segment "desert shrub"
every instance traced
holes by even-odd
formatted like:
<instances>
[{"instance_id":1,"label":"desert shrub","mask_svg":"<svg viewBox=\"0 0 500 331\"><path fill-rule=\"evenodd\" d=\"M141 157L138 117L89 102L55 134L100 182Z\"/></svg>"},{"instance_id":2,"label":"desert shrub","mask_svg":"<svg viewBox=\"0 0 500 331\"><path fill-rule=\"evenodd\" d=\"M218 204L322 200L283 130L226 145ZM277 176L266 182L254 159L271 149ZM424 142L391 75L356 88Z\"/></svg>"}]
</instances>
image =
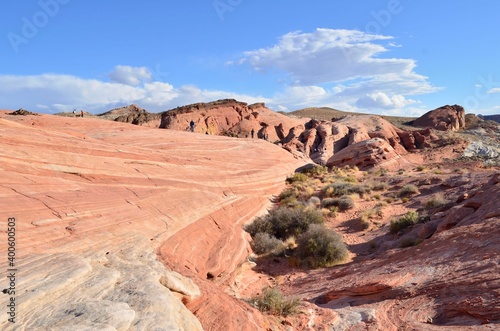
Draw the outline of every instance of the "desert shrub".
<instances>
[{"instance_id":1,"label":"desert shrub","mask_svg":"<svg viewBox=\"0 0 500 331\"><path fill-rule=\"evenodd\" d=\"M428 210L440 207L445 205L449 202L440 195L437 196L432 198L425 203L425 209Z\"/></svg>"},{"instance_id":2,"label":"desert shrub","mask_svg":"<svg viewBox=\"0 0 500 331\"><path fill-rule=\"evenodd\" d=\"M265 216L257 217L253 222L244 226L244 230L250 234L253 239L258 233L266 233L270 235L274 234L273 233L273 227L269 219L269 218Z\"/></svg>"},{"instance_id":3,"label":"desert shrub","mask_svg":"<svg viewBox=\"0 0 500 331\"><path fill-rule=\"evenodd\" d=\"M418 187L414 185L410 184L403 186L398 193L399 196L402 197L416 194L420 193Z\"/></svg>"},{"instance_id":4,"label":"desert shrub","mask_svg":"<svg viewBox=\"0 0 500 331\"><path fill-rule=\"evenodd\" d=\"M422 165L420 165L416 167L416 170L420 172L426 170L426 166Z\"/></svg>"},{"instance_id":5,"label":"desert shrub","mask_svg":"<svg viewBox=\"0 0 500 331\"><path fill-rule=\"evenodd\" d=\"M279 289L275 288L266 288L262 290L262 294L251 299L250 302L254 307L258 309L262 312L266 312L274 315L283 316L287 316L298 312L298 309L300 305L300 300L295 298L293 299L289 299L285 298Z\"/></svg>"},{"instance_id":6,"label":"desert shrub","mask_svg":"<svg viewBox=\"0 0 500 331\"><path fill-rule=\"evenodd\" d=\"M346 246L342 240L342 237L334 231L327 228L319 224L314 224L309 226L309 229L298 238L297 256L298 256L303 266L314 268L333 266L346 260L348 256L348 252Z\"/></svg>"},{"instance_id":7,"label":"desert shrub","mask_svg":"<svg viewBox=\"0 0 500 331\"><path fill-rule=\"evenodd\" d=\"M337 207L338 205L338 198L326 198L321 201L321 206L324 208Z\"/></svg>"},{"instance_id":8,"label":"desert shrub","mask_svg":"<svg viewBox=\"0 0 500 331\"><path fill-rule=\"evenodd\" d=\"M356 177L352 175L349 175L340 179L344 180L343 181L350 183L357 183L358 181Z\"/></svg>"},{"instance_id":9,"label":"desert shrub","mask_svg":"<svg viewBox=\"0 0 500 331\"><path fill-rule=\"evenodd\" d=\"M283 252L285 248L284 243L280 240L272 236L267 233L259 232L254 236L252 241L251 246L253 250L256 254L263 254L272 253L278 255Z\"/></svg>"},{"instance_id":10,"label":"desert shrub","mask_svg":"<svg viewBox=\"0 0 500 331\"><path fill-rule=\"evenodd\" d=\"M308 180L308 176L306 174L302 173L294 173L294 174L286 179L286 182L290 184L298 182L305 182Z\"/></svg>"},{"instance_id":11,"label":"desert shrub","mask_svg":"<svg viewBox=\"0 0 500 331\"><path fill-rule=\"evenodd\" d=\"M327 208L331 210L331 208L336 207L340 210L343 211L348 210L354 208L355 204L351 197L347 196L343 196L339 198L327 198L323 199L322 204L321 202L322 207Z\"/></svg>"},{"instance_id":12,"label":"desert shrub","mask_svg":"<svg viewBox=\"0 0 500 331\"><path fill-rule=\"evenodd\" d=\"M322 213L315 209L310 209L306 208L302 209L297 209L286 207L279 207L279 208L272 210L266 215L257 219L252 223L245 227L245 230L253 237L260 232L264 232L281 240L285 240L290 237L298 235L306 231L310 224L322 224L324 220Z\"/></svg>"},{"instance_id":13,"label":"desert shrub","mask_svg":"<svg viewBox=\"0 0 500 331\"><path fill-rule=\"evenodd\" d=\"M354 184L345 182L337 182L328 185L322 189L325 196L341 196L355 194L359 194L360 196L371 191L370 187L367 185Z\"/></svg>"},{"instance_id":14,"label":"desert shrub","mask_svg":"<svg viewBox=\"0 0 500 331\"><path fill-rule=\"evenodd\" d=\"M394 202L394 198L390 197L389 197L384 200L384 201L389 204L390 204Z\"/></svg>"},{"instance_id":15,"label":"desert shrub","mask_svg":"<svg viewBox=\"0 0 500 331\"><path fill-rule=\"evenodd\" d=\"M422 239L410 238L406 238L402 240L401 240L400 244L400 248L405 248L415 246L421 243L422 241Z\"/></svg>"},{"instance_id":16,"label":"desert shrub","mask_svg":"<svg viewBox=\"0 0 500 331\"><path fill-rule=\"evenodd\" d=\"M407 203L409 200L409 198L407 197L405 197L401 199L402 203Z\"/></svg>"},{"instance_id":17,"label":"desert shrub","mask_svg":"<svg viewBox=\"0 0 500 331\"><path fill-rule=\"evenodd\" d=\"M376 194L372 197L376 200L381 200L381 195L380 194Z\"/></svg>"},{"instance_id":18,"label":"desert shrub","mask_svg":"<svg viewBox=\"0 0 500 331\"><path fill-rule=\"evenodd\" d=\"M390 224L390 232L394 234L395 233L399 232L401 230L408 228L408 227L418 223L420 219L419 214L415 211L409 211L404 215L396 220L392 220Z\"/></svg>"},{"instance_id":19,"label":"desert shrub","mask_svg":"<svg viewBox=\"0 0 500 331\"><path fill-rule=\"evenodd\" d=\"M314 206L314 207L319 205L321 204L321 200L318 197L314 196L312 197L310 197L307 201L307 205L310 206Z\"/></svg>"},{"instance_id":20,"label":"desert shrub","mask_svg":"<svg viewBox=\"0 0 500 331\"><path fill-rule=\"evenodd\" d=\"M279 197L279 201L281 205L285 205L290 206L296 205L298 202L298 198L300 194L296 188L287 188L280 193Z\"/></svg>"},{"instance_id":21,"label":"desert shrub","mask_svg":"<svg viewBox=\"0 0 500 331\"><path fill-rule=\"evenodd\" d=\"M314 195L315 190L313 187L309 186L303 186L299 188L299 194L298 199L302 201L305 201L312 197L313 193Z\"/></svg>"},{"instance_id":22,"label":"desert shrub","mask_svg":"<svg viewBox=\"0 0 500 331\"><path fill-rule=\"evenodd\" d=\"M352 209L355 207L355 203L350 196L344 196L339 199L339 206L338 204L339 210L343 211Z\"/></svg>"},{"instance_id":23,"label":"desert shrub","mask_svg":"<svg viewBox=\"0 0 500 331\"><path fill-rule=\"evenodd\" d=\"M383 191L387 190L388 186L389 185L385 182L375 181L373 181L368 184L371 189L371 190L376 191Z\"/></svg>"}]
</instances>

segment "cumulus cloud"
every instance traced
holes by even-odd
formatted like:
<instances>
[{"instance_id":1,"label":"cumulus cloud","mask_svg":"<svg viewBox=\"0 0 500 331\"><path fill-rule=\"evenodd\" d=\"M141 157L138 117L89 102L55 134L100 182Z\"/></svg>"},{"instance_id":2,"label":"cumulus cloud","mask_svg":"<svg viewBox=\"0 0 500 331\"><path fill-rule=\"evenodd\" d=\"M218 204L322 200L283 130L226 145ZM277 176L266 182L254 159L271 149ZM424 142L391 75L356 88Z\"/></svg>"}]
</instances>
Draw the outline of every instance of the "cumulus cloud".
<instances>
[{"instance_id":1,"label":"cumulus cloud","mask_svg":"<svg viewBox=\"0 0 500 331\"><path fill-rule=\"evenodd\" d=\"M138 86L145 82L151 81L152 77L150 70L145 67L135 67L122 65L118 65L108 75L111 81L117 83L132 86Z\"/></svg>"},{"instance_id":2,"label":"cumulus cloud","mask_svg":"<svg viewBox=\"0 0 500 331\"><path fill-rule=\"evenodd\" d=\"M182 105L199 102L206 102L224 98L233 98L250 103L270 101L265 98L233 93L217 90L204 90L194 86L181 86L177 88L170 84L158 81L141 83L143 84L135 86L114 82L108 82L92 79L84 79L69 75L43 74L27 76L0 75L0 102L6 109L16 109L22 107L34 111L53 113L64 111L71 111L76 108L96 113L103 112L116 107L136 103L152 112L164 111Z\"/></svg>"},{"instance_id":3,"label":"cumulus cloud","mask_svg":"<svg viewBox=\"0 0 500 331\"><path fill-rule=\"evenodd\" d=\"M248 64L256 71L261 72L282 71L289 79L289 87L276 95L273 101L279 107L286 108L296 99L301 104L300 100L309 102L309 106L333 104L339 109L342 104L347 107L343 109L376 111L402 108L418 101L407 99L407 96L434 92L440 89L429 84L428 77L415 73L416 63L413 59L385 58L380 56L390 51L389 47L402 47L392 42L393 37L371 34L355 30L318 29L311 33L293 32L282 36L274 46L245 52L238 64ZM387 47L379 43L388 42Z\"/></svg>"},{"instance_id":4,"label":"cumulus cloud","mask_svg":"<svg viewBox=\"0 0 500 331\"><path fill-rule=\"evenodd\" d=\"M388 109L401 108L405 107L405 106L417 102L414 100L407 100L404 96L400 95L395 95L391 97L382 92L375 93L369 94L362 98L358 99L356 105L362 108Z\"/></svg>"}]
</instances>

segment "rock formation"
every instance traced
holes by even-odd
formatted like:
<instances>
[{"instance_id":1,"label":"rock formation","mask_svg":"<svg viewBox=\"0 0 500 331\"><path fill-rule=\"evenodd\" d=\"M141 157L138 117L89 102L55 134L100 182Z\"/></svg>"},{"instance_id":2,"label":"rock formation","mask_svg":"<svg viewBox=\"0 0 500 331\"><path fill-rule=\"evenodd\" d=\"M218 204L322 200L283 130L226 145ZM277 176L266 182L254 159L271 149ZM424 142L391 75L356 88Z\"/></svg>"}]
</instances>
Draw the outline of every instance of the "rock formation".
<instances>
[{"instance_id":1,"label":"rock formation","mask_svg":"<svg viewBox=\"0 0 500 331\"><path fill-rule=\"evenodd\" d=\"M379 166L393 170L403 168L409 164L402 156L398 154L390 144L385 140L381 138L372 138L348 146L328 159L326 165L330 167L335 166L345 166L343 165L355 166L361 169L367 169Z\"/></svg>"},{"instance_id":2,"label":"rock formation","mask_svg":"<svg viewBox=\"0 0 500 331\"><path fill-rule=\"evenodd\" d=\"M195 132L230 136L235 137L249 137L252 128L257 138L266 138L293 153L299 152L319 164L326 164L330 158L348 146L374 138L379 138L384 140L392 147L394 155L405 155L409 151L431 147L438 138L430 129L406 131L397 128L387 121L378 116L358 115L350 115L334 121L322 121L314 119L289 117L275 112L267 108L261 103L250 105L230 99L206 103L201 103L184 106L163 113L160 128L188 131L190 121L195 121ZM377 166L382 164L378 161L365 163ZM365 148L374 145L365 143ZM386 159L393 158L391 153ZM382 153L387 149L381 148ZM379 151L371 151L376 154Z\"/></svg>"},{"instance_id":3,"label":"rock formation","mask_svg":"<svg viewBox=\"0 0 500 331\"><path fill-rule=\"evenodd\" d=\"M451 106L447 105L428 112L419 118L413 121L414 126L430 128L442 131L457 131L461 129L465 128L465 112L464 108L458 105Z\"/></svg>"},{"instance_id":4,"label":"rock formation","mask_svg":"<svg viewBox=\"0 0 500 331\"><path fill-rule=\"evenodd\" d=\"M226 99L207 103L200 103L179 107L162 113L160 128L187 131L189 130L189 124L192 119L195 123L195 132L206 133L212 135L226 135L236 137L250 137L252 129L255 131L255 138L265 139L274 142L278 141L292 128L303 124L305 120L291 118L273 111L265 107L264 103L249 104L231 99Z\"/></svg>"},{"instance_id":5,"label":"rock formation","mask_svg":"<svg viewBox=\"0 0 500 331\"><path fill-rule=\"evenodd\" d=\"M101 118L113 120L117 122L128 123L136 125L152 127L158 127L159 125L161 116L158 114L151 113L135 104L131 104L131 105L123 107L113 109L104 113L97 115Z\"/></svg>"},{"instance_id":6,"label":"rock formation","mask_svg":"<svg viewBox=\"0 0 500 331\"><path fill-rule=\"evenodd\" d=\"M47 115L37 116L7 116L7 112L0 112L0 151L1 197L0 223L5 230L9 216L16 218L16 238L18 246L15 265L19 272L16 285L17 319L15 324L8 323L5 312L0 316L0 330L42 330L67 328L91 330L216 330L257 330L266 327L267 321L257 310L225 293L224 289L232 279L235 266L246 258L249 249L241 226L270 205L269 198L280 191L287 176L304 163L279 147L265 142L160 130L89 118L76 118ZM9 296L1 295L0 304L6 308ZM1 270L7 270L7 258L0 262ZM5 276L2 281L2 288L8 288ZM214 280L207 280L208 274L214 275Z\"/></svg>"},{"instance_id":7,"label":"rock formation","mask_svg":"<svg viewBox=\"0 0 500 331\"><path fill-rule=\"evenodd\" d=\"M31 112L26 110L22 108L18 109L18 110L8 114L11 115L20 115L22 116L33 115L37 116L39 114Z\"/></svg>"}]
</instances>

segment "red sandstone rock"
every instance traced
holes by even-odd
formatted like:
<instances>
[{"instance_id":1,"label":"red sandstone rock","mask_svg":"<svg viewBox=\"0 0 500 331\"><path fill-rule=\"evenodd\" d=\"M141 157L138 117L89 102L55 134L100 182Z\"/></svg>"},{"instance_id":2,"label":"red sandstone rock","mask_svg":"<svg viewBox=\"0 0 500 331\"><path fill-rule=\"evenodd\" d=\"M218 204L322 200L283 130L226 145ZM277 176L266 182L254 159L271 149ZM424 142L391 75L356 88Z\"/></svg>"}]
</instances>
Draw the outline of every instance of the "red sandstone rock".
<instances>
[{"instance_id":1,"label":"red sandstone rock","mask_svg":"<svg viewBox=\"0 0 500 331\"><path fill-rule=\"evenodd\" d=\"M326 164L329 166L338 166L345 165L356 166L360 169L366 169L376 166L380 166L389 169L398 169L407 165L407 162L390 146L388 142L380 138L373 138L349 146L329 158Z\"/></svg>"},{"instance_id":2,"label":"red sandstone rock","mask_svg":"<svg viewBox=\"0 0 500 331\"><path fill-rule=\"evenodd\" d=\"M431 128L442 131L456 131L465 128L465 112L464 108L458 105L451 106L447 105L428 112L419 118L412 122L414 126Z\"/></svg>"},{"instance_id":3,"label":"red sandstone rock","mask_svg":"<svg viewBox=\"0 0 500 331\"><path fill-rule=\"evenodd\" d=\"M280 191L287 176L304 163L277 146L265 142L154 129L95 119L52 116L9 116L0 111L0 226L6 230L8 217L15 217L18 248L16 264L23 273L18 282L18 320L15 326L7 322L7 314L1 314L0 327L3 331L24 327L31 330L59 329L70 326L83 329L136 329L151 330L155 328L174 330L257 330L266 324L264 317L246 304L227 295L223 290L233 276L234 269L247 255L248 245L241 226L270 205L270 197ZM209 272L216 276L215 282L205 280ZM0 296L0 303L5 307L8 296ZM7 270L6 258L0 264L1 270ZM159 262L157 253L165 264L167 268ZM192 314L183 303L194 310Z\"/></svg>"}]
</instances>

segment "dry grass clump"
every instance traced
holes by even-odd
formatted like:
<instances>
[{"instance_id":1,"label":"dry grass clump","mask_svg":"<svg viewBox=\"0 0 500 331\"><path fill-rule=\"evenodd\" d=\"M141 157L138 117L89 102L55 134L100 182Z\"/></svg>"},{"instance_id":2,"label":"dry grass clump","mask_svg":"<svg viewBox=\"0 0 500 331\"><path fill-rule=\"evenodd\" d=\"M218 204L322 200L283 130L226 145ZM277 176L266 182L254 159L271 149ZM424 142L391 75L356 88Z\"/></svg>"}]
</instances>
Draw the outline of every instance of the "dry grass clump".
<instances>
[{"instance_id":1,"label":"dry grass clump","mask_svg":"<svg viewBox=\"0 0 500 331\"><path fill-rule=\"evenodd\" d=\"M303 171L303 173L309 176L313 177L322 176L327 173L328 173L328 168L325 166L315 165Z\"/></svg>"},{"instance_id":2,"label":"dry grass clump","mask_svg":"<svg viewBox=\"0 0 500 331\"><path fill-rule=\"evenodd\" d=\"M270 287L262 289L262 294L257 296L250 299L250 304L261 311L269 313L273 315L282 316L286 316L297 313L300 305L300 300L295 298L289 299L284 297L280 290L276 288L268 288Z\"/></svg>"},{"instance_id":3,"label":"dry grass clump","mask_svg":"<svg viewBox=\"0 0 500 331\"><path fill-rule=\"evenodd\" d=\"M427 201L426 202L424 206L426 210L429 210L441 207L449 203L449 201L444 198L441 194L439 194L434 197L430 199Z\"/></svg>"},{"instance_id":4,"label":"dry grass clump","mask_svg":"<svg viewBox=\"0 0 500 331\"><path fill-rule=\"evenodd\" d=\"M383 217L383 210L382 212L383 204L379 204L373 208L368 209L363 212L360 218L360 220L363 230L364 230L368 229L371 223L370 221L374 219L381 218Z\"/></svg>"},{"instance_id":5,"label":"dry grass clump","mask_svg":"<svg viewBox=\"0 0 500 331\"><path fill-rule=\"evenodd\" d=\"M390 233L394 234L413 225L418 223L420 218L418 213L415 211L409 211L404 215L396 220L392 220L390 224Z\"/></svg>"},{"instance_id":6,"label":"dry grass clump","mask_svg":"<svg viewBox=\"0 0 500 331\"><path fill-rule=\"evenodd\" d=\"M321 203L322 207L325 208L331 209L332 207L336 207L341 211L349 210L354 208L355 207L355 203L353 199L349 196L343 196L339 198L328 198L324 199Z\"/></svg>"},{"instance_id":7,"label":"dry grass clump","mask_svg":"<svg viewBox=\"0 0 500 331\"><path fill-rule=\"evenodd\" d=\"M299 182L305 182L308 180L308 176L306 174L302 173L294 173L294 174L286 179L286 182L290 184L296 183Z\"/></svg>"},{"instance_id":8,"label":"dry grass clump","mask_svg":"<svg viewBox=\"0 0 500 331\"><path fill-rule=\"evenodd\" d=\"M421 172L427 169L426 166L422 165L420 165L416 167L416 171Z\"/></svg>"},{"instance_id":9,"label":"dry grass clump","mask_svg":"<svg viewBox=\"0 0 500 331\"><path fill-rule=\"evenodd\" d=\"M406 197L412 195L418 194L420 193L418 187L414 185L410 184L406 185L405 185L399 190L398 195L400 197Z\"/></svg>"},{"instance_id":10,"label":"dry grass clump","mask_svg":"<svg viewBox=\"0 0 500 331\"><path fill-rule=\"evenodd\" d=\"M336 182L323 187L323 194L328 197L338 196L342 196L354 194L358 194L362 197L364 194L368 193L372 190L368 185L364 184L356 184L345 182Z\"/></svg>"}]
</instances>

